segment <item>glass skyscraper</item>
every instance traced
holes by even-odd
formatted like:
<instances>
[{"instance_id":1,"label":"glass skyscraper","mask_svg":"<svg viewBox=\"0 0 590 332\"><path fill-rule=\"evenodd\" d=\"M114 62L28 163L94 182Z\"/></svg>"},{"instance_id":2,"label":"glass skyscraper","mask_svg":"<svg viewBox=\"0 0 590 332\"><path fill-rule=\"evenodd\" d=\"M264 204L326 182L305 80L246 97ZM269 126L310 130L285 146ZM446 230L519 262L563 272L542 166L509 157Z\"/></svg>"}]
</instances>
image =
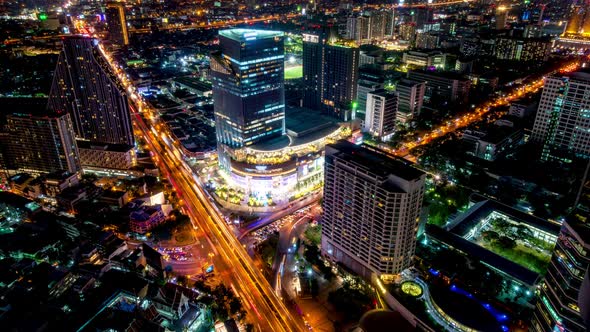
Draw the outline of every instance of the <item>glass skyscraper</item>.
<instances>
[{"instance_id":1,"label":"glass skyscraper","mask_svg":"<svg viewBox=\"0 0 590 332\"><path fill-rule=\"evenodd\" d=\"M241 29L220 30L219 35L220 50L212 54L211 59L215 120L220 162L222 167L227 167L228 163L224 162L224 158L241 148L274 138L282 136L285 131L284 72L284 36L282 32L273 31Z\"/></svg>"},{"instance_id":2,"label":"glass skyscraper","mask_svg":"<svg viewBox=\"0 0 590 332\"><path fill-rule=\"evenodd\" d=\"M530 329L535 332L544 332L559 331L578 332L587 331L587 323L583 319L588 317L588 308L584 308L582 304L588 291L583 279L588 278L587 272L590 264L590 227L587 214L583 213L578 215L574 214L569 220L563 223L545 279L541 285L538 300Z\"/></svg>"}]
</instances>

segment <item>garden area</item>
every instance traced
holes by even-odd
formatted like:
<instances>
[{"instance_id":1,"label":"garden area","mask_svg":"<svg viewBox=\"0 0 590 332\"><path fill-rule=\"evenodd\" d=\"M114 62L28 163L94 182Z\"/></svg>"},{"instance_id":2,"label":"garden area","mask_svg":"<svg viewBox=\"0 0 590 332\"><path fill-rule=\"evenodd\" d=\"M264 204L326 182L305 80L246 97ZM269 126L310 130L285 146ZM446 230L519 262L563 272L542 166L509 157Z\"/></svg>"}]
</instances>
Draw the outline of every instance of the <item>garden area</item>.
<instances>
[{"instance_id":1,"label":"garden area","mask_svg":"<svg viewBox=\"0 0 590 332\"><path fill-rule=\"evenodd\" d=\"M369 286L358 277L348 277L344 279L342 286L338 289L329 293L328 300L337 310L341 312L351 321L358 321L364 313L374 308L373 305L373 291Z\"/></svg>"},{"instance_id":2,"label":"garden area","mask_svg":"<svg viewBox=\"0 0 590 332\"><path fill-rule=\"evenodd\" d=\"M278 232L274 232L268 236L266 240L260 243L256 248L257 252L260 256L265 265L269 268L272 267L278 244L279 236Z\"/></svg>"},{"instance_id":3,"label":"garden area","mask_svg":"<svg viewBox=\"0 0 590 332\"><path fill-rule=\"evenodd\" d=\"M273 196L269 193L261 195L257 195L251 194L248 199L248 206L256 207L269 206L273 206L277 204L273 201L272 197Z\"/></svg>"},{"instance_id":4,"label":"garden area","mask_svg":"<svg viewBox=\"0 0 590 332\"><path fill-rule=\"evenodd\" d=\"M151 232L153 239L157 242L166 242L165 245L176 246L183 246L193 244L196 240L194 236L191 222L188 216L184 215L179 210L174 210L171 215L169 220L153 228Z\"/></svg>"},{"instance_id":5,"label":"garden area","mask_svg":"<svg viewBox=\"0 0 590 332\"><path fill-rule=\"evenodd\" d=\"M322 228L320 224L312 225L311 223L306 229L304 233L305 238L308 243L315 246L319 246L321 241L321 230Z\"/></svg>"},{"instance_id":6,"label":"garden area","mask_svg":"<svg viewBox=\"0 0 590 332\"><path fill-rule=\"evenodd\" d=\"M243 191L239 190L235 190L234 188L229 188L226 186L220 186L216 188L215 189L215 194L223 200L233 204L240 204L240 202L244 199L245 195Z\"/></svg>"},{"instance_id":7,"label":"garden area","mask_svg":"<svg viewBox=\"0 0 590 332\"><path fill-rule=\"evenodd\" d=\"M452 215L458 212L462 212L467 206L469 199L470 192L465 188L449 183L451 182L439 183L428 181L425 198L428 208L428 223L440 226L444 226Z\"/></svg>"},{"instance_id":8,"label":"garden area","mask_svg":"<svg viewBox=\"0 0 590 332\"><path fill-rule=\"evenodd\" d=\"M285 67L285 74L284 72L285 78L286 80L293 79L301 78L303 74L302 65L299 65L295 66Z\"/></svg>"},{"instance_id":9,"label":"garden area","mask_svg":"<svg viewBox=\"0 0 590 332\"><path fill-rule=\"evenodd\" d=\"M490 221L480 233L476 235L475 239L476 243L485 248L530 270L542 275L545 274L551 258L554 243L549 243L534 237L532 232L526 225L520 224L515 224L501 218L497 218Z\"/></svg>"}]
</instances>

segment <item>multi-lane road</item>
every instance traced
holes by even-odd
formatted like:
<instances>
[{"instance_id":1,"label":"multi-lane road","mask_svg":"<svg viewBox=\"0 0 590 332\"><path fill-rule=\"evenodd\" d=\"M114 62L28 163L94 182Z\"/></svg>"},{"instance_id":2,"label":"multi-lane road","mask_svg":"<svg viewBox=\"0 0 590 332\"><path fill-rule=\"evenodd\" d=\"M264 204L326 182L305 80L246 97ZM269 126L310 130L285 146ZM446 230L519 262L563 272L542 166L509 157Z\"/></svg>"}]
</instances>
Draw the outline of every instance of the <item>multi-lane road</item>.
<instances>
[{"instance_id":1,"label":"multi-lane road","mask_svg":"<svg viewBox=\"0 0 590 332\"><path fill-rule=\"evenodd\" d=\"M250 321L261 331L302 331L307 329L301 317L291 312L277 296L260 270L257 269L245 249L234 235L213 203L211 198L201 187L197 177L183 159L180 150L169 138L166 133L158 131L154 125L140 114L140 110L146 111L145 104L127 79L123 71L118 68L104 48L100 47L101 52L127 91L133 115L133 122L150 148L160 168L170 181L177 192L179 198L183 200L185 209L195 227L204 231L213 251L209 255L220 278L235 291L241 299Z\"/></svg>"},{"instance_id":2,"label":"multi-lane road","mask_svg":"<svg viewBox=\"0 0 590 332\"><path fill-rule=\"evenodd\" d=\"M177 148L170 142L157 137L165 134L156 134L143 119L140 115L136 113L134 119L136 126L141 132L144 138L159 161L159 165L167 176L176 190L179 197L183 199L186 210L194 225L204 231L214 251L211 258L216 270L223 280L237 292L241 299L247 312L251 313L250 320L262 331L298 331L304 329L303 321L292 314L276 296L260 271L256 269L254 264L240 243L228 228L224 219L219 214L209 199L208 195L200 188L196 177L190 169L179 156Z\"/></svg>"},{"instance_id":3,"label":"multi-lane road","mask_svg":"<svg viewBox=\"0 0 590 332\"><path fill-rule=\"evenodd\" d=\"M528 83L515 89L511 92L502 96L498 96L480 104L471 111L430 130L414 140L403 142L398 149L393 149L384 144L379 144L378 148L392 155L408 158L411 150L420 146L426 145L443 136L466 127L472 124L483 120L486 115L495 108L506 105L518 99L537 92L543 87L544 77ZM580 66L581 60L566 64L559 69L547 74L558 73L565 74L576 70Z\"/></svg>"}]
</instances>

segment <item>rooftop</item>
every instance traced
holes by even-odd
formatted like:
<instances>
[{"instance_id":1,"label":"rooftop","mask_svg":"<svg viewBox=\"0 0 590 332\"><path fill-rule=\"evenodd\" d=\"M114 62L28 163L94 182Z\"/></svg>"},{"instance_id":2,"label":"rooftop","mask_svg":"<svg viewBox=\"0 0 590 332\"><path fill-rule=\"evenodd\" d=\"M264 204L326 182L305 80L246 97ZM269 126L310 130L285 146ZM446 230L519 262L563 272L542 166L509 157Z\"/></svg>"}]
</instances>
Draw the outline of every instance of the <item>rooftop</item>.
<instances>
[{"instance_id":1,"label":"rooftop","mask_svg":"<svg viewBox=\"0 0 590 332\"><path fill-rule=\"evenodd\" d=\"M248 147L252 149L265 152L277 150L289 147L293 147L309 143L327 136L333 133L340 128L333 118L323 115L316 111L310 109L297 107L286 107L285 124L287 135L281 136L260 142Z\"/></svg>"},{"instance_id":2,"label":"rooftop","mask_svg":"<svg viewBox=\"0 0 590 332\"><path fill-rule=\"evenodd\" d=\"M426 234L430 237L456 249L471 257L478 259L482 262L499 270L528 285L535 285L539 279L540 275L518 264L513 262L474 243L459 236L434 225L426 224Z\"/></svg>"},{"instance_id":3,"label":"rooftop","mask_svg":"<svg viewBox=\"0 0 590 332\"><path fill-rule=\"evenodd\" d=\"M174 81L178 83L189 87L196 90L205 92L208 91L212 90L212 85L211 83L202 81L198 78L197 78L190 76L183 76L181 77L175 78Z\"/></svg>"},{"instance_id":4,"label":"rooftop","mask_svg":"<svg viewBox=\"0 0 590 332\"><path fill-rule=\"evenodd\" d=\"M509 217L516 222L522 223L555 235L559 234L560 226L508 206L496 201L476 195L474 197L480 200L468 210L459 216L452 222L453 226L449 230L455 234L462 236L468 233L473 226L488 216L493 212L499 212Z\"/></svg>"},{"instance_id":5,"label":"rooftop","mask_svg":"<svg viewBox=\"0 0 590 332\"><path fill-rule=\"evenodd\" d=\"M438 77L442 78L449 79L464 81L468 81L468 80L464 75L454 72L443 72L439 71L421 70L412 70L408 72L408 78L410 79L414 79L415 75L413 78L412 74L416 75L425 75L433 77Z\"/></svg>"},{"instance_id":6,"label":"rooftop","mask_svg":"<svg viewBox=\"0 0 590 332\"><path fill-rule=\"evenodd\" d=\"M122 144L108 144L92 143L88 141L78 140L76 140L78 148L83 149L101 150L115 152L128 152L128 151L133 149L133 147L128 145Z\"/></svg>"},{"instance_id":7,"label":"rooftop","mask_svg":"<svg viewBox=\"0 0 590 332\"><path fill-rule=\"evenodd\" d=\"M219 35L239 42L251 41L251 40L281 37L285 34L280 31L263 30L249 29L235 28L237 29L231 29L223 30L219 31Z\"/></svg>"},{"instance_id":8,"label":"rooftop","mask_svg":"<svg viewBox=\"0 0 590 332\"><path fill-rule=\"evenodd\" d=\"M334 155L341 159L353 162L370 170L372 173L386 177L392 174L408 181L416 180L425 174L424 172L410 166L410 164L397 159L393 159L383 154L368 149L362 146L357 145L344 140L341 140L336 143L328 146L337 151Z\"/></svg>"}]
</instances>

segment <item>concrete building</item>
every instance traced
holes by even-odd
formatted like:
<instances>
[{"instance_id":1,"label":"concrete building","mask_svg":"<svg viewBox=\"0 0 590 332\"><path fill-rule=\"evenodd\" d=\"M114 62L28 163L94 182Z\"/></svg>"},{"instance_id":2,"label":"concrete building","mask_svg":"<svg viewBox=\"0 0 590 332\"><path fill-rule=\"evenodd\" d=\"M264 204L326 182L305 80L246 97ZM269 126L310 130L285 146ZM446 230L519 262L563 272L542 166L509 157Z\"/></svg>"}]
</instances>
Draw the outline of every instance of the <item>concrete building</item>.
<instances>
[{"instance_id":1,"label":"concrete building","mask_svg":"<svg viewBox=\"0 0 590 332\"><path fill-rule=\"evenodd\" d=\"M131 150L135 143L132 127L129 106L125 89L99 50L98 41L86 37L76 36L63 39L63 48L58 60L49 96L48 108L58 112L67 111L72 119L77 140L88 142L93 146L112 146L125 145ZM97 161L108 158L108 150L98 149L95 154L105 153L102 157L96 157Z\"/></svg>"},{"instance_id":2,"label":"concrete building","mask_svg":"<svg viewBox=\"0 0 590 332\"><path fill-rule=\"evenodd\" d=\"M85 141L78 141L78 147L80 155L80 163L85 170L91 170L98 171L103 170L107 172L110 170L129 170L137 164L137 160L134 148L125 145L105 144L95 144Z\"/></svg>"},{"instance_id":3,"label":"concrete building","mask_svg":"<svg viewBox=\"0 0 590 332\"><path fill-rule=\"evenodd\" d=\"M324 210L322 237L322 253L334 260L343 264L365 278L375 275L387 281L393 278L407 268L411 266L416 244L416 235L424 191L425 174L401 161L395 160L346 141L340 141L335 144L326 146L326 156L323 206Z\"/></svg>"},{"instance_id":4,"label":"concrete building","mask_svg":"<svg viewBox=\"0 0 590 332\"><path fill-rule=\"evenodd\" d=\"M440 41L440 35L438 32L432 31L428 31L430 32L420 32L416 34L416 42L415 44L416 48L421 49L435 49L439 47Z\"/></svg>"},{"instance_id":5,"label":"concrete building","mask_svg":"<svg viewBox=\"0 0 590 332\"><path fill-rule=\"evenodd\" d=\"M48 108L55 111L67 111L71 116L76 134L76 138L97 143L135 145L127 96L124 88L98 49L98 41L91 38L75 36L63 39L63 48L58 60L49 96Z\"/></svg>"},{"instance_id":6,"label":"concrete building","mask_svg":"<svg viewBox=\"0 0 590 332\"><path fill-rule=\"evenodd\" d=\"M371 18L365 15L359 15L357 16L352 16L347 19L347 33L345 37L348 39L356 41L360 45L366 44L370 43L371 37L371 28L370 24Z\"/></svg>"},{"instance_id":7,"label":"concrete building","mask_svg":"<svg viewBox=\"0 0 590 332\"><path fill-rule=\"evenodd\" d=\"M158 225L166 219L166 215L161 206L157 205L158 206L144 206L130 213L130 231L140 234L144 234L148 232L153 228Z\"/></svg>"},{"instance_id":8,"label":"concrete building","mask_svg":"<svg viewBox=\"0 0 590 332\"><path fill-rule=\"evenodd\" d=\"M364 130L367 132L383 141L388 141L395 132L396 118L398 107L398 98L396 93L387 91L382 89L367 93L366 112L364 126Z\"/></svg>"},{"instance_id":9,"label":"concrete building","mask_svg":"<svg viewBox=\"0 0 590 332\"><path fill-rule=\"evenodd\" d=\"M503 126L494 126L486 132L478 132L467 130L464 133L462 137L463 141L471 143L471 149L466 152L480 158L489 161L494 161L499 157L513 150L518 146L524 143L524 133L522 129L514 128Z\"/></svg>"},{"instance_id":10,"label":"concrete building","mask_svg":"<svg viewBox=\"0 0 590 332\"><path fill-rule=\"evenodd\" d=\"M376 70L369 68L359 68L359 78L357 86L357 107L353 115L353 119L358 119L363 127L364 124L367 100L368 93L384 87L384 78L381 71Z\"/></svg>"},{"instance_id":11,"label":"concrete building","mask_svg":"<svg viewBox=\"0 0 590 332\"><path fill-rule=\"evenodd\" d=\"M79 184L80 177L80 173L71 173L67 171L58 171L45 175L43 178L43 185L45 194L50 197L55 197L68 188L74 187Z\"/></svg>"},{"instance_id":12,"label":"concrete building","mask_svg":"<svg viewBox=\"0 0 590 332\"><path fill-rule=\"evenodd\" d=\"M409 42L412 43L415 41L416 35L416 25L413 23L407 23L399 25L399 36L401 40L404 40Z\"/></svg>"},{"instance_id":13,"label":"concrete building","mask_svg":"<svg viewBox=\"0 0 590 332\"><path fill-rule=\"evenodd\" d=\"M430 51L426 52L420 51L407 51L409 52L404 52L402 60L405 65L411 68L425 69L433 67L439 69L445 68L446 58L446 54L440 51Z\"/></svg>"},{"instance_id":14,"label":"concrete building","mask_svg":"<svg viewBox=\"0 0 590 332\"><path fill-rule=\"evenodd\" d=\"M463 76L455 73L434 72L419 70L413 70L408 72L408 78L415 81L426 82L426 90L425 95L429 98L435 98L453 103L465 104L468 100L471 81Z\"/></svg>"},{"instance_id":15,"label":"concrete building","mask_svg":"<svg viewBox=\"0 0 590 332\"><path fill-rule=\"evenodd\" d=\"M406 79L402 79L395 84L395 90L398 96L398 109L396 117L398 122L406 123L420 114L422 107L427 83L418 81Z\"/></svg>"},{"instance_id":16,"label":"concrete building","mask_svg":"<svg viewBox=\"0 0 590 332\"><path fill-rule=\"evenodd\" d=\"M66 111L54 112L45 110L44 99L42 104L23 105L17 102L14 106L13 113L5 114L5 124L2 130L5 134L1 136L0 153L2 154L6 170L18 172L27 172L36 174L43 173L49 173L57 171L66 171L74 173L80 170L79 152L75 139L75 134L70 116ZM9 101L2 103L3 107L12 108Z\"/></svg>"},{"instance_id":17,"label":"concrete building","mask_svg":"<svg viewBox=\"0 0 590 332\"><path fill-rule=\"evenodd\" d=\"M337 40L331 36L329 32L323 31L317 33L303 34L303 76L304 88L303 107L316 110L320 109L324 113L348 122L352 118L353 108L353 102L356 98L357 92L359 57L359 50L356 44Z\"/></svg>"},{"instance_id":18,"label":"concrete building","mask_svg":"<svg viewBox=\"0 0 590 332\"><path fill-rule=\"evenodd\" d=\"M531 139L538 144L543 146L542 158L546 160L552 158L568 160L574 157L590 158L590 99L588 95L590 91L590 72L577 72L567 76L550 76L545 79L545 83L539 104L532 132Z\"/></svg>"},{"instance_id":19,"label":"concrete building","mask_svg":"<svg viewBox=\"0 0 590 332\"><path fill-rule=\"evenodd\" d=\"M496 21L495 27L497 30L501 30L506 28L507 19L508 15L508 11L506 7L507 6L498 6L495 11L495 23Z\"/></svg>"},{"instance_id":20,"label":"concrete building","mask_svg":"<svg viewBox=\"0 0 590 332\"><path fill-rule=\"evenodd\" d=\"M543 62L547 60L551 50L551 41L543 38L527 38L505 37L501 37L496 39L494 52L494 56L498 59L504 60L521 61Z\"/></svg>"}]
</instances>

